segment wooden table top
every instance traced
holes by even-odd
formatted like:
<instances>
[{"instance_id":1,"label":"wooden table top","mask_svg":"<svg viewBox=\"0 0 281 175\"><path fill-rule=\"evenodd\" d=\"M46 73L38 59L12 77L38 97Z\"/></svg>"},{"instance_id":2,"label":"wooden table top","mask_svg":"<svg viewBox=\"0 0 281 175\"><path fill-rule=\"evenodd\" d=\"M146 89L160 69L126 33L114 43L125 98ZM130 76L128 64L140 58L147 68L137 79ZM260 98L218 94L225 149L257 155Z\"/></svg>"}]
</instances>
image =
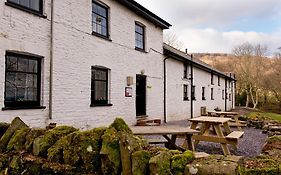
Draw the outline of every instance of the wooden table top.
<instances>
[{"instance_id":1,"label":"wooden table top","mask_svg":"<svg viewBox=\"0 0 281 175\"><path fill-rule=\"evenodd\" d=\"M231 120L230 118L214 117L196 117L198 118L189 119L189 121L194 122L210 123L216 123L223 124Z\"/></svg>"},{"instance_id":2,"label":"wooden table top","mask_svg":"<svg viewBox=\"0 0 281 175\"><path fill-rule=\"evenodd\" d=\"M214 113L224 115L238 115L238 112L234 112L220 111L208 111L208 113Z\"/></svg>"},{"instance_id":3,"label":"wooden table top","mask_svg":"<svg viewBox=\"0 0 281 175\"><path fill-rule=\"evenodd\" d=\"M187 126L186 127L174 125L162 125L160 126L134 126L130 127L134 134L137 135L179 135L192 134L199 133L199 131L191 129Z\"/></svg>"}]
</instances>

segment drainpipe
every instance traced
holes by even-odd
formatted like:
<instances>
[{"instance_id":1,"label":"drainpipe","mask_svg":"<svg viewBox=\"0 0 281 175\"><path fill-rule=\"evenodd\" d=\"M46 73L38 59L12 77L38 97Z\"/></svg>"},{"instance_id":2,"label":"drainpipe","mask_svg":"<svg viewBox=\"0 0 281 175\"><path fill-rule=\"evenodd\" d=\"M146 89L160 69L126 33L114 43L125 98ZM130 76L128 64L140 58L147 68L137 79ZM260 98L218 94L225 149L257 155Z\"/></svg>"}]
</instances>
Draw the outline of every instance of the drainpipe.
<instances>
[{"instance_id":1,"label":"drainpipe","mask_svg":"<svg viewBox=\"0 0 281 175\"><path fill-rule=\"evenodd\" d=\"M227 111L227 77L225 77L225 111Z\"/></svg>"},{"instance_id":2,"label":"drainpipe","mask_svg":"<svg viewBox=\"0 0 281 175\"><path fill-rule=\"evenodd\" d=\"M52 109L53 96L52 98L53 92L53 46L54 36L53 38L54 30L54 0L51 0L51 18L50 35L50 66L49 83L49 119L52 119L53 107Z\"/></svg>"},{"instance_id":3,"label":"drainpipe","mask_svg":"<svg viewBox=\"0 0 281 175\"><path fill-rule=\"evenodd\" d=\"M191 53L191 92L190 90L191 94L191 118L195 117L193 116L193 112L194 108L193 110L193 104L194 98L192 97L196 94L192 95L193 93L192 94L193 88L193 77L194 79L193 74L193 56Z\"/></svg>"},{"instance_id":4,"label":"drainpipe","mask_svg":"<svg viewBox=\"0 0 281 175\"><path fill-rule=\"evenodd\" d=\"M167 81L166 78L166 60L172 57L167 56L164 60L164 123L167 123L167 111L166 111L167 109L166 104L167 106L166 96L167 91L166 93L167 90L166 81Z\"/></svg>"}]
</instances>

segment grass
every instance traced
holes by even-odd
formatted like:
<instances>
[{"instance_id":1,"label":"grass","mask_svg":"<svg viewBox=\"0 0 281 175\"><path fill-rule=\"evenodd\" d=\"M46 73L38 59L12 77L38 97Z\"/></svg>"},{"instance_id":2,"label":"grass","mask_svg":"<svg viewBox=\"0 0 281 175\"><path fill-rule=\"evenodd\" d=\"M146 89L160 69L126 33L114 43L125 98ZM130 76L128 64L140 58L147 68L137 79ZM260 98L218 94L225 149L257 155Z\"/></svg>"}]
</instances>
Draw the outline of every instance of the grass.
<instances>
[{"instance_id":1,"label":"grass","mask_svg":"<svg viewBox=\"0 0 281 175\"><path fill-rule=\"evenodd\" d=\"M248 118L256 119L255 118L269 119L276 120L281 122L281 115L279 114L274 113L262 112L252 112L246 115Z\"/></svg>"}]
</instances>

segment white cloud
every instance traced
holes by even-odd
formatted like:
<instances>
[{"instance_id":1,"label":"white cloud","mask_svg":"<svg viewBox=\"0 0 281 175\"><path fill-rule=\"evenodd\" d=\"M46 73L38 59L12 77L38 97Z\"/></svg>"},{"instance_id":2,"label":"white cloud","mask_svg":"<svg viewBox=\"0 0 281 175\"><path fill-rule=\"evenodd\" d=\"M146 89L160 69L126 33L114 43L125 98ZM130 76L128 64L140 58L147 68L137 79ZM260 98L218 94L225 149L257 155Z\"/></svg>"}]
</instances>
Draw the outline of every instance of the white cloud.
<instances>
[{"instance_id":1,"label":"white cloud","mask_svg":"<svg viewBox=\"0 0 281 175\"><path fill-rule=\"evenodd\" d=\"M248 42L254 44L264 44L268 46L269 50L268 54L272 54L281 44L281 31L270 34L254 32L231 31L229 32L221 32L212 28L200 29L190 28L183 31L179 37L179 38L184 44L187 48L189 52L208 52L212 53L216 52L223 53L230 53L233 47L243 43Z\"/></svg>"}]
</instances>

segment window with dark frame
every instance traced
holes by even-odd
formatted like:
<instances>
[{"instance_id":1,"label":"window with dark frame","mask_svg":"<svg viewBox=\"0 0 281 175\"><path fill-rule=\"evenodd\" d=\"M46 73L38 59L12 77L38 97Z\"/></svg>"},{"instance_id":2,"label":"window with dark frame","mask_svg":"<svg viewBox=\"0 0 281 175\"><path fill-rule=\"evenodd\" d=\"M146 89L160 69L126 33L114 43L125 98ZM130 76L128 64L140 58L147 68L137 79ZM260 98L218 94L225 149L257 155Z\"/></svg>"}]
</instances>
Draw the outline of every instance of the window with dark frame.
<instances>
[{"instance_id":1,"label":"window with dark frame","mask_svg":"<svg viewBox=\"0 0 281 175\"><path fill-rule=\"evenodd\" d=\"M136 49L145 50L145 37L144 39L145 30L144 26L136 22L135 25L135 47Z\"/></svg>"},{"instance_id":2,"label":"window with dark frame","mask_svg":"<svg viewBox=\"0 0 281 175\"><path fill-rule=\"evenodd\" d=\"M192 90L191 88L192 92L191 90L191 96L192 100L196 100L195 94L196 86L192 86Z\"/></svg>"},{"instance_id":3,"label":"window with dark frame","mask_svg":"<svg viewBox=\"0 0 281 175\"><path fill-rule=\"evenodd\" d=\"M183 100L186 101L188 101L189 100L188 95L188 85L184 85L184 96Z\"/></svg>"},{"instance_id":4,"label":"window with dark frame","mask_svg":"<svg viewBox=\"0 0 281 175\"><path fill-rule=\"evenodd\" d=\"M215 74L211 73L211 85L214 85L214 75Z\"/></svg>"},{"instance_id":5,"label":"window with dark frame","mask_svg":"<svg viewBox=\"0 0 281 175\"><path fill-rule=\"evenodd\" d=\"M205 87L202 87L202 100L206 100L205 95Z\"/></svg>"},{"instance_id":6,"label":"window with dark frame","mask_svg":"<svg viewBox=\"0 0 281 175\"><path fill-rule=\"evenodd\" d=\"M92 28L93 34L96 34L107 38L109 37L108 26L108 7L105 6L100 4L95 1L92 1Z\"/></svg>"},{"instance_id":7,"label":"window with dark frame","mask_svg":"<svg viewBox=\"0 0 281 175\"><path fill-rule=\"evenodd\" d=\"M186 63L184 63L184 74L183 78L186 79L188 78L188 64Z\"/></svg>"},{"instance_id":8,"label":"window with dark frame","mask_svg":"<svg viewBox=\"0 0 281 175\"><path fill-rule=\"evenodd\" d=\"M229 97L229 101L233 100L232 99L232 94L230 92Z\"/></svg>"},{"instance_id":9,"label":"window with dark frame","mask_svg":"<svg viewBox=\"0 0 281 175\"><path fill-rule=\"evenodd\" d=\"M33 56L28 56L24 54L15 53L7 52L6 55L5 81L5 92L4 103L5 107L22 107L26 108L31 107L40 107L41 81L41 58Z\"/></svg>"},{"instance_id":10,"label":"window with dark frame","mask_svg":"<svg viewBox=\"0 0 281 175\"><path fill-rule=\"evenodd\" d=\"M12 6L17 7L18 7L24 10L24 9L37 13L42 14L43 12L43 0L7 0L7 3Z\"/></svg>"},{"instance_id":11,"label":"window with dark frame","mask_svg":"<svg viewBox=\"0 0 281 175\"><path fill-rule=\"evenodd\" d=\"M108 97L108 69L100 67L94 66L92 66L92 71L91 90L91 105L95 106L96 105L104 105L109 104Z\"/></svg>"},{"instance_id":12,"label":"window with dark frame","mask_svg":"<svg viewBox=\"0 0 281 175\"><path fill-rule=\"evenodd\" d=\"M215 89L211 88L211 100L214 100L214 90Z\"/></svg>"},{"instance_id":13,"label":"window with dark frame","mask_svg":"<svg viewBox=\"0 0 281 175\"><path fill-rule=\"evenodd\" d=\"M222 100L226 99L225 98L225 92L226 91L222 90Z\"/></svg>"},{"instance_id":14,"label":"window with dark frame","mask_svg":"<svg viewBox=\"0 0 281 175\"><path fill-rule=\"evenodd\" d=\"M221 85L220 80L220 76L218 76L218 86L220 86Z\"/></svg>"}]
</instances>

